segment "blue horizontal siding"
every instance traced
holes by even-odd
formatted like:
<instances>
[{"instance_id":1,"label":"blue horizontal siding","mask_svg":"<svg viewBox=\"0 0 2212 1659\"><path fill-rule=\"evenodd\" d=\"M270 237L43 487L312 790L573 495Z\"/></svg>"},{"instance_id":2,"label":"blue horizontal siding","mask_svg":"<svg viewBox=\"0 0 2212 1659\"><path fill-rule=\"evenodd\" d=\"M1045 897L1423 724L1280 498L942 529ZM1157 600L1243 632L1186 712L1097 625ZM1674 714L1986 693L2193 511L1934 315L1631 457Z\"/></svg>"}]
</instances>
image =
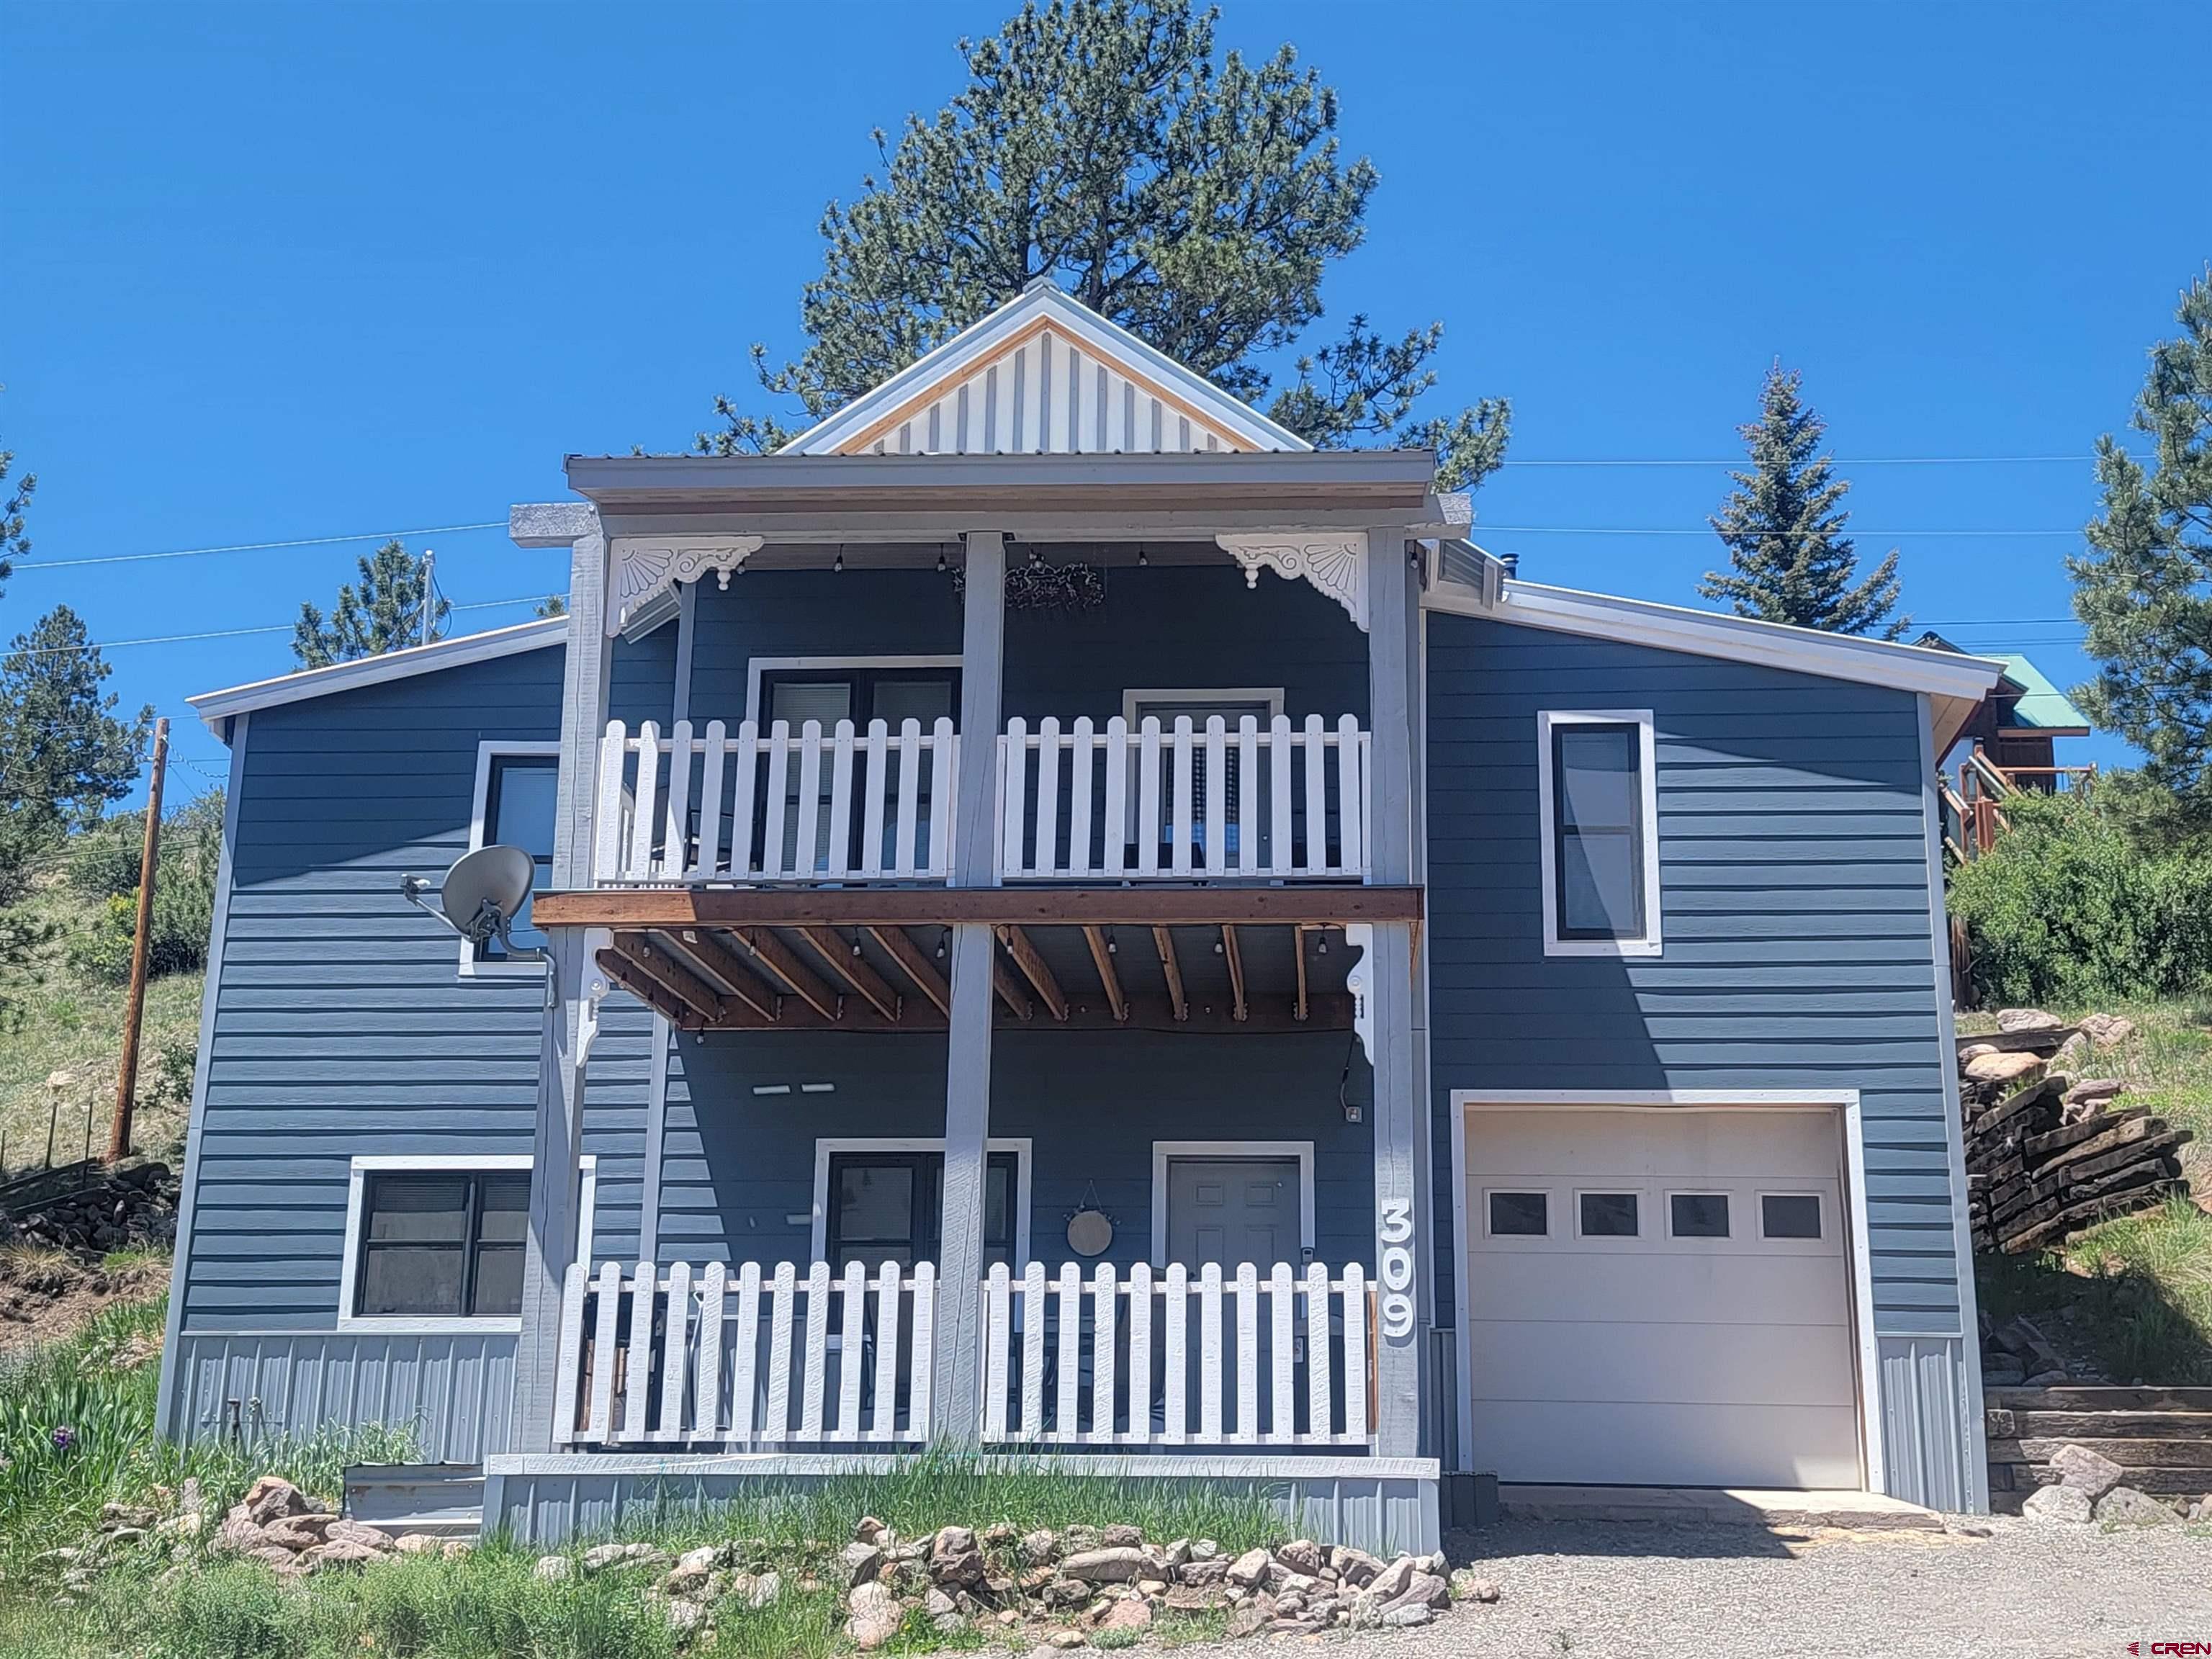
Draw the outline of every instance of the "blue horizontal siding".
<instances>
[{"instance_id":1,"label":"blue horizontal siding","mask_svg":"<svg viewBox=\"0 0 2212 1659\"><path fill-rule=\"evenodd\" d=\"M1450 1094L1455 1088L1577 1090L1854 1088L1861 1092L1875 1322L1884 1334L1957 1329L1960 1273L1952 1226L1942 1049L1930 942L1917 704L1908 693L1431 612L1428 618L1429 950L1438 1214L1450 1214ZM1546 957L1541 941L1536 715L1540 709L1646 708L1654 711L1664 954L1655 958ZM1442 1305L1450 1306L1451 1243L1440 1236L1437 1264Z\"/></svg>"}]
</instances>

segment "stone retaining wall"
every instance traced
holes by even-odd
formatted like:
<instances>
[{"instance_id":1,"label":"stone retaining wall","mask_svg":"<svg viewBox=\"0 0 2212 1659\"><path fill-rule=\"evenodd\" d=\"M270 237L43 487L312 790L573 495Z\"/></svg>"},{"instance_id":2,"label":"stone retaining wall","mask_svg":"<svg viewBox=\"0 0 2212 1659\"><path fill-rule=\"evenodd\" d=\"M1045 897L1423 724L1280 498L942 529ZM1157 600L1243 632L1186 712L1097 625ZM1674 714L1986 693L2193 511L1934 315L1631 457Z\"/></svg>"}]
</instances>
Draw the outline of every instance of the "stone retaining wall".
<instances>
[{"instance_id":1,"label":"stone retaining wall","mask_svg":"<svg viewBox=\"0 0 2212 1659\"><path fill-rule=\"evenodd\" d=\"M2059 1448L2071 1442L2092 1448L2123 1468L2128 1486L2164 1498L2197 1498L2212 1492L2212 1388L2053 1387L1989 1389L1986 1407L1991 1507L1999 1513L2018 1513L2028 1494L2057 1478L2050 1461Z\"/></svg>"}]
</instances>

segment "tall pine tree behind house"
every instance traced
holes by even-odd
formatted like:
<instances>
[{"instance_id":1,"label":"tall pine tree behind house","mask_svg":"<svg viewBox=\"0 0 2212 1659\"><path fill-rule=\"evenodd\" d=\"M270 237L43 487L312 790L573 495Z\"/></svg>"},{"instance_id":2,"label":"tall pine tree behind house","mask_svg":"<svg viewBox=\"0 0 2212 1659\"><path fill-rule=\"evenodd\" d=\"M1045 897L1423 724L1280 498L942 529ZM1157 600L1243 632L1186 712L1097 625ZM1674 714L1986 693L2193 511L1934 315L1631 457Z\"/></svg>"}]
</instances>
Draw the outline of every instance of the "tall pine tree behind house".
<instances>
[{"instance_id":1,"label":"tall pine tree behind house","mask_svg":"<svg viewBox=\"0 0 2212 1659\"><path fill-rule=\"evenodd\" d=\"M342 585L334 610L327 620L313 604L303 602L292 646L302 667L316 668L414 646L422 641L423 605L432 605L432 637L441 635L451 609L447 602L426 590L422 563L396 539L380 547L373 556L357 559L359 583Z\"/></svg>"},{"instance_id":2,"label":"tall pine tree behind house","mask_svg":"<svg viewBox=\"0 0 2212 1659\"><path fill-rule=\"evenodd\" d=\"M1894 614L1899 599L1898 553L1893 550L1870 574L1859 580L1855 544L1844 532L1849 515L1839 505L1850 486L1832 476L1830 457L1820 450L1826 423L1801 398L1801 375L1774 364L1762 388L1760 419L1739 428L1748 447L1750 470L1732 473L1736 486L1710 523L1729 551L1729 570L1707 573L1698 589L1706 598L1728 600L1739 616L1835 632L1899 639L1910 618Z\"/></svg>"}]
</instances>

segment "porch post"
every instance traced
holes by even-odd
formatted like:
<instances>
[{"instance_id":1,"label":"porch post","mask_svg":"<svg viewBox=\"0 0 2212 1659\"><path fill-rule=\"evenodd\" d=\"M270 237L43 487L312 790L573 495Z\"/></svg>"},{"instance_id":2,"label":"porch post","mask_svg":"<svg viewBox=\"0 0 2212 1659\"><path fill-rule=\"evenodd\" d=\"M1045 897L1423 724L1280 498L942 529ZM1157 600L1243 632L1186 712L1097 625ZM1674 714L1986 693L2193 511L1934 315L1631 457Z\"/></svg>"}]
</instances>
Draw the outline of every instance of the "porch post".
<instances>
[{"instance_id":1,"label":"porch post","mask_svg":"<svg viewBox=\"0 0 2212 1659\"><path fill-rule=\"evenodd\" d=\"M522 1453L550 1451L562 1283L579 1246L580 1150L586 1055L597 1012L586 1000L592 970L590 934L562 928L549 933L550 989L544 1021L514 1402L508 1449ZM552 881L556 889L588 886L599 738L607 716L610 654L601 626L608 547L593 508L580 505L531 512L560 519L559 528L573 533ZM558 544L553 535L525 537L522 509L517 509L515 540L525 545Z\"/></svg>"},{"instance_id":2,"label":"porch post","mask_svg":"<svg viewBox=\"0 0 2212 1659\"><path fill-rule=\"evenodd\" d=\"M1413 927L1401 923L1374 926L1368 971L1372 1034L1374 1172L1377 1230L1376 1269L1378 1284L1377 1455L1411 1457L1420 1451L1420 1382L1425 1327L1423 1257L1428 1249L1426 1203L1419 1182L1426 1117L1420 1084L1425 1073L1426 1021L1418 1004ZM1378 884L1407 884L1417 880L1421 861L1415 838L1419 709L1419 617L1418 579L1406 556L1407 535L1402 526L1369 530L1366 565L1370 663L1370 878Z\"/></svg>"},{"instance_id":3,"label":"porch post","mask_svg":"<svg viewBox=\"0 0 2212 1659\"><path fill-rule=\"evenodd\" d=\"M964 924L952 929L939 1283L934 1382L939 1443L975 1443L979 1432L981 1260L988 1153L995 942L988 926ZM1000 727L1006 554L1003 533L984 531L966 535L962 683L951 884L969 887L997 884L998 734Z\"/></svg>"}]
</instances>

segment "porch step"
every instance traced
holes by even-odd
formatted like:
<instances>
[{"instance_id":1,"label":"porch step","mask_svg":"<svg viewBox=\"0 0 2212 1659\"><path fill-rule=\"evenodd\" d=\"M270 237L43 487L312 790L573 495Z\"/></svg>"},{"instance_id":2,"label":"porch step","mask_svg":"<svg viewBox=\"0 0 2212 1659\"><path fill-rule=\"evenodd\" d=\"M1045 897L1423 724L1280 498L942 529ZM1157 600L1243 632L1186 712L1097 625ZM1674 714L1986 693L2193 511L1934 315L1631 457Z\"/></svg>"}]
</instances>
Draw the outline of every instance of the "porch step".
<instances>
[{"instance_id":1,"label":"porch step","mask_svg":"<svg viewBox=\"0 0 2212 1659\"><path fill-rule=\"evenodd\" d=\"M1936 1511L1881 1494L1845 1490L1785 1490L1507 1484L1499 1487L1500 1509L1505 1518L1527 1522L1665 1522L1679 1523L1942 1531L1942 1519Z\"/></svg>"},{"instance_id":2,"label":"porch step","mask_svg":"<svg viewBox=\"0 0 2212 1659\"><path fill-rule=\"evenodd\" d=\"M345 1516L397 1536L420 1534L441 1538L475 1539L482 1530L484 1480L480 1464L353 1466L345 1470L343 1503Z\"/></svg>"}]
</instances>

